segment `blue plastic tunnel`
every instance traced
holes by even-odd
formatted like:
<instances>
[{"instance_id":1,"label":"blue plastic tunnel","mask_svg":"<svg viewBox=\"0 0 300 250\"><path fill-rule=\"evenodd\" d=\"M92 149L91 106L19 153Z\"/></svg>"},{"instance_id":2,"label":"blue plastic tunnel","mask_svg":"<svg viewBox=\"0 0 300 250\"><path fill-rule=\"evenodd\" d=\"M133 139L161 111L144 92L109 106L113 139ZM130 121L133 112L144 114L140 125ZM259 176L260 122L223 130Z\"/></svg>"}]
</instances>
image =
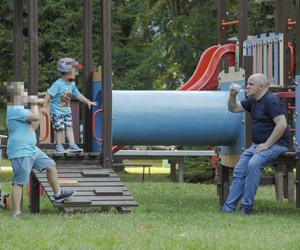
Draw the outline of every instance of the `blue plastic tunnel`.
<instances>
[{"instance_id":1,"label":"blue plastic tunnel","mask_svg":"<svg viewBox=\"0 0 300 250\"><path fill-rule=\"evenodd\" d=\"M242 121L243 117L241 113L232 113L227 110L228 91L113 91L113 108L112 112L113 120L113 145L208 145L229 146L233 145L237 142L239 135L243 129L243 125Z\"/></svg>"}]
</instances>

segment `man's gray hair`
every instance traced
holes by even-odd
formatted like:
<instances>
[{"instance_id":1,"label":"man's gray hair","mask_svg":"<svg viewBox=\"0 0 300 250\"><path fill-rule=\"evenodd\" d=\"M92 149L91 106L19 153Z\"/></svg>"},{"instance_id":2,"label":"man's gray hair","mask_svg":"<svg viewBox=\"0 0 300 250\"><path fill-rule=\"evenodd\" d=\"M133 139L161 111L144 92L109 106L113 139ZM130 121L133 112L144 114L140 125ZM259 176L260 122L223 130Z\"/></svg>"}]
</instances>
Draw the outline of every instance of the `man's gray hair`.
<instances>
[{"instance_id":1,"label":"man's gray hair","mask_svg":"<svg viewBox=\"0 0 300 250\"><path fill-rule=\"evenodd\" d=\"M259 73L255 73L257 74L253 74L249 77L248 81L254 81L254 82L259 84L262 87L268 87L269 83L268 79L265 74Z\"/></svg>"}]
</instances>

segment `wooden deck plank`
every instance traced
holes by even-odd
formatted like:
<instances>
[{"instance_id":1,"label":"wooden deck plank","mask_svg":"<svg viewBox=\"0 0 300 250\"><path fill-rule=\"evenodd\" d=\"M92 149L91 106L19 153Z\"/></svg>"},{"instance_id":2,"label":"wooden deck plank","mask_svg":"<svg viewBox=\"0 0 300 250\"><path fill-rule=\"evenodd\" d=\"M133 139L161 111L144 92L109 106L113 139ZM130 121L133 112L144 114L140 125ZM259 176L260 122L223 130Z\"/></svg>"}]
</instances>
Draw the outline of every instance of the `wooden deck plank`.
<instances>
[{"instance_id":1,"label":"wooden deck plank","mask_svg":"<svg viewBox=\"0 0 300 250\"><path fill-rule=\"evenodd\" d=\"M69 200L66 200L61 203L64 205L77 205L81 206L86 205L90 205L92 202L90 198L88 197L73 197Z\"/></svg>"},{"instance_id":2,"label":"wooden deck plank","mask_svg":"<svg viewBox=\"0 0 300 250\"><path fill-rule=\"evenodd\" d=\"M110 172L106 170L82 170L81 174L83 175L81 176L88 177L108 177L110 176Z\"/></svg>"},{"instance_id":3,"label":"wooden deck plank","mask_svg":"<svg viewBox=\"0 0 300 250\"><path fill-rule=\"evenodd\" d=\"M112 177L111 175L105 176L84 176L80 173L78 172L76 173L58 173L58 177L61 178L88 178L92 179L99 178L97 179L102 178L109 178L114 177L112 178L117 178L119 177L115 174L112 174ZM47 178L46 174L37 174L36 176L39 178Z\"/></svg>"},{"instance_id":4,"label":"wooden deck plank","mask_svg":"<svg viewBox=\"0 0 300 250\"><path fill-rule=\"evenodd\" d=\"M72 178L73 179L78 180L78 183L87 182L96 182L94 183L101 182L112 182L119 181L120 183L120 179L116 177L110 178L103 177L105 178L98 177L88 178L81 177L83 178L77 177L72 177L74 176L68 177L69 176L64 177L60 177L59 175L59 179L68 179ZM45 177L42 177L38 178L40 182L47 182L47 178Z\"/></svg>"},{"instance_id":5,"label":"wooden deck plank","mask_svg":"<svg viewBox=\"0 0 300 250\"><path fill-rule=\"evenodd\" d=\"M94 189L95 194L98 196L104 196L109 195L107 196L116 195L121 195L123 194L123 190L119 188L105 187L98 187Z\"/></svg>"},{"instance_id":6,"label":"wooden deck plank","mask_svg":"<svg viewBox=\"0 0 300 250\"><path fill-rule=\"evenodd\" d=\"M120 182L111 182L95 183L90 183L87 182L83 183L79 183L75 186L71 187L73 186L68 187L68 189L74 188L75 189L91 188L100 187L113 187L124 186L124 184ZM50 189L50 185L49 184L44 182L44 183L41 184L46 188L49 187Z\"/></svg>"},{"instance_id":7,"label":"wooden deck plank","mask_svg":"<svg viewBox=\"0 0 300 250\"><path fill-rule=\"evenodd\" d=\"M86 196L75 196L74 199L82 199L86 198L90 200L91 202L96 201L134 201L134 198L131 196L104 196L100 197L94 196L96 197ZM50 200L53 202L55 202L53 197L50 197Z\"/></svg>"},{"instance_id":8,"label":"wooden deck plank","mask_svg":"<svg viewBox=\"0 0 300 250\"><path fill-rule=\"evenodd\" d=\"M89 208L106 207L119 207L134 206L138 206L138 203L135 201L93 201L90 203L87 202L86 205L88 205ZM76 207L80 207L84 208L84 204L78 201L79 202L75 201L76 202L68 201L70 202L58 203L57 206Z\"/></svg>"},{"instance_id":9,"label":"wooden deck plank","mask_svg":"<svg viewBox=\"0 0 300 250\"><path fill-rule=\"evenodd\" d=\"M98 197L102 195L95 195L95 192L92 190L76 190L76 192L75 197L80 196L93 196ZM121 195L110 195L111 196L120 196L118 197L127 196L131 196L131 194L128 190L124 190ZM53 196L54 194L54 192L50 189L51 190L47 190L47 194L50 196ZM104 195L104 196L108 196L108 195Z\"/></svg>"}]
</instances>

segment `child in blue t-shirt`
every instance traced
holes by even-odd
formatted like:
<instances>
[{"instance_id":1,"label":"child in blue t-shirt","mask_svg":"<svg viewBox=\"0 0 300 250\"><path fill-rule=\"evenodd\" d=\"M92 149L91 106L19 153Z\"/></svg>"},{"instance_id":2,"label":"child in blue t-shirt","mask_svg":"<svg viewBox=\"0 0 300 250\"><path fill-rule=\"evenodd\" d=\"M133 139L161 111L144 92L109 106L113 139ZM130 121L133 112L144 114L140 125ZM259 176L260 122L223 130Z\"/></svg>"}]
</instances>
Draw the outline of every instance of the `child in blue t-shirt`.
<instances>
[{"instance_id":1,"label":"child in blue t-shirt","mask_svg":"<svg viewBox=\"0 0 300 250\"><path fill-rule=\"evenodd\" d=\"M59 202L74 195L75 191L61 191L58 180L56 166L55 162L50 158L36 146L36 135L32 124L39 120L39 105L43 104L43 100L39 100L36 96L28 96L26 91L24 89L24 82L11 82L6 84L6 94L5 96L7 104L6 121L8 132L7 154L12 163L13 173L13 192L13 207L12 214L15 218L21 216L21 213L20 209L23 189L23 185L27 185L32 167L41 172L46 170L48 181L54 192L54 197L55 201ZM30 109L24 107L29 105L31 105Z\"/></svg>"},{"instance_id":2,"label":"child in blue t-shirt","mask_svg":"<svg viewBox=\"0 0 300 250\"><path fill-rule=\"evenodd\" d=\"M66 135L69 145L67 152L81 152L82 150L75 144L72 119L72 113L70 105L71 100L72 96L76 97L77 99L86 104L89 108L96 105L96 103L89 100L84 96L80 93L75 84L75 78L81 65L76 61L72 58L60 58L57 63L57 70L61 73L61 78L55 81L48 90L45 99L45 106L50 102L50 115L52 123L53 128L55 132L56 147L55 151L59 153L64 153L65 150L62 144L63 138L63 131L66 131Z\"/></svg>"}]
</instances>

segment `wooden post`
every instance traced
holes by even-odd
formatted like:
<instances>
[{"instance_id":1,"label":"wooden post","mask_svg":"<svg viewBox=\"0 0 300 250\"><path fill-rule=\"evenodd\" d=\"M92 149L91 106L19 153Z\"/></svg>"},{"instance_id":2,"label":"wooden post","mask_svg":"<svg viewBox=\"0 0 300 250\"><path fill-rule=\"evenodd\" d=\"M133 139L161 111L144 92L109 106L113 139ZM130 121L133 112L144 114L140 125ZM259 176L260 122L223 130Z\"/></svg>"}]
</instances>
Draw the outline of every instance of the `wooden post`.
<instances>
[{"instance_id":1,"label":"wooden post","mask_svg":"<svg viewBox=\"0 0 300 250\"><path fill-rule=\"evenodd\" d=\"M38 90L38 11L37 0L30 0L28 1L29 5L29 19L28 23L29 33L29 80L28 93L32 95L36 95Z\"/></svg>"},{"instance_id":2,"label":"wooden post","mask_svg":"<svg viewBox=\"0 0 300 250\"><path fill-rule=\"evenodd\" d=\"M29 196L30 204L30 211L33 213L38 213L40 210L40 188L40 184L38 180L33 172L31 172L30 177L30 198Z\"/></svg>"},{"instance_id":3,"label":"wooden post","mask_svg":"<svg viewBox=\"0 0 300 250\"><path fill-rule=\"evenodd\" d=\"M176 182L177 178L176 171L176 160L169 160L170 166L170 178L172 182Z\"/></svg>"},{"instance_id":4,"label":"wooden post","mask_svg":"<svg viewBox=\"0 0 300 250\"><path fill-rule=\"evenodd\" d=\"M290 80L288 76L289 66L289 58L288 41L290 41L291 35L290 37L290 33L288 29L288 20L290 12L290 2L292 2L288 0L284 1L280 0L276 0L275 3L275 32L278 33L283 33L284 35L284 48L283 69L283 74L284 83L279 83L284 85L281 85L285 87L286 87L291 84L291 78Z\"/></svg>"},{"instance_id":5,"label":"wooden post","mask_svg":"<svg viewBox=\"0 0 300 250\"><path fill-rule=\"evenodd\" d=\"M295 184L294 186L295 180L293 170L293 166L292 164L288 164L287 166L288 184L288 202L290 205L294 205L295 201L294 196L294 192Z\"/></svg>"},{"instance_id":6,"label":"wooden post","mask_svg":"<svg viewBox=\"0 0 300 250\"><path fill-rule=\"evenodd\" d=\"M300 0L296 0L296 11L295 9L296 15L296 44L299 45L300 43ZM295 71L296 69L296 75L300 75L300 49L298 48L297 47L296 54L296 66Z\"/></svg>"},{"instance_id":7,"label":"wooden post","mask_svg":"<svg viewBox=\"0 0 300 250\"><path fill-rule=\"evenodd\" d=\"M284 199L288 199L288 168L286 164L282 164L283 181L283 191Z\"/></svg>"},{"instance_id":8,"label":"wooden post","mask_svg":"<svg viewBox=\"0 0 300 250\"><path fill-rule=\"evenodd\" d=\"M183 183L184 181L184 159L180 160L178 160L178 181L179 183Z\"/></svg>"},{"instance_id":9,"label":"wooden post","mask_svg":"<svg viewBox=\"0 0 300 250\"><path fill-rule=\"evenodd\" d=\"M14 3L14 24L13 28L14 32L13 41L13 52L14 72L14 81L24 81L23 66L23 27L22 22L23 18L22 14L23 6L23 0L15 0Z\"/></svg>"},{"instance_id":10,"label":"wooden post","mask_svg":"<svg viewBox=\"0 0 300 250\"><path fill-rule=\"evenodd\" d=\"M219 203L221 207L223 206L226 200L229 193L230 182L229 179L229 168L225 166L221 165L220 166L220 189Z\"/></svg>"},{"instance_id":11,"label":"wooden post","mask_svg":"<svg viewBox=\"0 0 300 250\"><path fill-rule=\"evenodd\" d=\"M83 80L84 92L86 97L91 100L92 98L92 73L93 69L92 62L92 0L84 0L84 27L83 50L83 67L84 65L83 73ZM92 151L92 122L84 122L84 150L88 152ZM83 121L92 121L92 113L85 104L84 111L85 111L83 115Z\"/></svg>"},{"instance_id":12,"label":"wooden post","mask_svg":"<svg viewBox=\"0 0 300 250\"><path fill-rule=\"evenodd\" d=\"M296 139L298 143L298 145L296 145L296 207L300 209L300 154L299 127L299 123L297 123L296 126ZM296 11L295 9L296 15L296 44L300 45L300 0L296 0ZM296 51L296 76L299 77L300 75L300 51L299 47ZM299 97L298 99L299 93L299 84L300 82L298 78L298 84L296 88L296 110L299 116L300 109L299 111ZM296 121L300 120L296 118Z\"/></svg>"},{"instance_id":13,"label":"wooden post","mask_svg":"<svg viewBox=\"0 0 300 250\"><path fill-rule=\"evenodd\" d=\"M226 40L225 29L222 29L222 28L221 24L223 19L224 21L226 17L225 8L225 0L218 0L218 17L217 21L218 39L218 43L222 45L223 44L225 44Z\"/></svg>"},{"instance_id":14,"label":"wooden post","mask_svg":"<svg viewBox=\"0 0 300 250\"><path fill-rule=\"evenodd\" d=\"M245 114L245 148L249 148L252 143L251 128L251 113L250 115L247 111ZM244 56L243 62L244 62L243 66L245 70L245 86L246 86L248 78L252 75L253 71L253 56Z\"/></svg>"},{"instance_id":15,"label":"wooden post","mask_svg":"<svg viewBox=\"0 0 300 250\"><path fill-rule=\"evenodd\" d=\"M295 180L296 188L296 208L300 208L300 152L297 152L296 155L296 182Z\"/></svg>"},{"instance_id":16,"label":"wooden post","mask_svg":"<svg viewBox=\"0 0 300 250\"><path fill-rule=\"evenodd\" d=\"M102 65L103 85L102 97L103 103L103 122L102 126L103 130L102 132L104 141L103 142L103 166L107 168L111 168L112 162L112 74L111 55L112 51L111 42L111 0L103 0L102 3L102 49L103 61Z\"/></svg>"},{"instance_id":17,"label":"wooden post","mask_svg":"<svg viewBox=\"0 0 300 250\"><path fill-rule=\"evenodd\" d=\"M29 35L28 33L29 41L29 78L28 93L31 95L36 95L38 90L38 11L37 0L28 0L29 18L28 25ZM39 184L32 171L31 174L30 181L31 189L30 204L31 212L35 213L39 212Z\"/></svg>"},{"instance_id":18,"label":"wooden post","mask_svg":"<svg viewBox=\"0 0 300 250\"><path fill-rule=\"evenodd\" d=\"M281 164L282 163L278 163L275 167L275 184L276 200L281 201L283 201L284 196L283 185L283 168Z\"/></svg>"},{"instance_id":19,"label":"wooden post","mask_svg":"<svg viewBox=\"0 0 300 250\"><path fill-rule=\"evenodd\" d=\"M243 65L243 43L246 39L247 41L248 31L248 0L239 0L239 33L238 37L239 41L239 59L240 65Z\"/></svg>"}]
</instances>

